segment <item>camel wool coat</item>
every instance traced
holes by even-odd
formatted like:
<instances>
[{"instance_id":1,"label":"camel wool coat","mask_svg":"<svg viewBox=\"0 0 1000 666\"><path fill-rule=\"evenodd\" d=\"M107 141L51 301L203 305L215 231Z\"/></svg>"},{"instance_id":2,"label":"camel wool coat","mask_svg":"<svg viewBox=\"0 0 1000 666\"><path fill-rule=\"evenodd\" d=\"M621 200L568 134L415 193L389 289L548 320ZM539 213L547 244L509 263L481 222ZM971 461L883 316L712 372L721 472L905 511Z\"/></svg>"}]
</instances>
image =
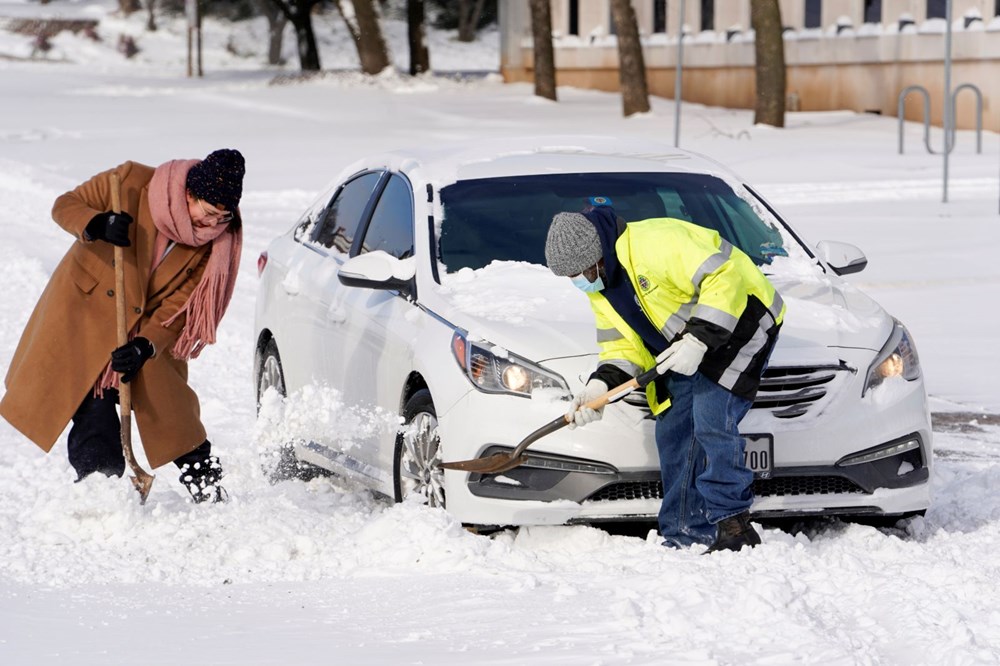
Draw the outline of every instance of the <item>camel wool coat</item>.
<instances>
[{"instance_id":1,"label":"camel wool coat","mask_svg":"<svg viewBox=\"0 0 1000 666\"><path fill-rule=\"evenodd\" d=\"M95 215L112 209L110 171L99 174L55 200L52 218L77 239L54 271L25 328L6 375L6 393L0 403L0 415L48 453L108 363L117 343L114 256L114 246L102 240L86 242L83 230ZM187 382L187 362L175 359L169 352L186 322L183 315L167 328L162 324L183 306L203 275L211 243L197 248L176 244L152 275L155 228L148 202L148 186L155 168L128 161L114 169L121 181L121 207L136 220L129 228L131 247L124 247L127 329L151 341L156 351L130 383L134 416L147 460L153 469L172 461L203 443L206 438L197 397Z\"/></svg>"}]
</instances>

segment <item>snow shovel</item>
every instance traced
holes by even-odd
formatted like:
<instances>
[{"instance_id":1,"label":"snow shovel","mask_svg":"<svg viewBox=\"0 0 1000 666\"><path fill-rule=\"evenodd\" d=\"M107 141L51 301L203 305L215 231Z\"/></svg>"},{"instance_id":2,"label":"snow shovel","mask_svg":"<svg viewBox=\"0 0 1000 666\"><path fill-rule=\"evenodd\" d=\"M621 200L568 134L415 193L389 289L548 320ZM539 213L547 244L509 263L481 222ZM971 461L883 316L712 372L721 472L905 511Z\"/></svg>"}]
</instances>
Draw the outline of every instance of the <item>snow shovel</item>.
<instances>
[{"instance_id":1,"label":"snow shovel","mask_svg":"<svg viewBox=\"0 0 1000 666\"><path fill-rule=\"evenodd\" d=\"M484 457L461 461L443 462L438 465L442 468L484 474L495 474L505 472L524 463L523 452L535 441L560 429L572 422L572 415L564 414L544 425L524 438L511 452L503 452ZM656 366L648 371L614 388L581 406L597 410L624 397L633 390L644 388L659 376Z\"/></svg>"},{"instance_id":2,"label":"snow shovel","mask_svg":"<svg viewBox=\"0 0 1000 666\"><path fill-rule=\"evenodd\" d=\"M120 382L119 393L121 419L121 440L124 457L134 475L129 478L140 495L140 505L145 503L155 477L144 470L136 461L131 444L131 395L129 383ZM119 347L127 343L127 334L123 248L116 245L114 250L117 333L117 343ZM112 212L117 213L121 212L119 175L113 171L110 176Z\"/></svg>"}]
</instances>

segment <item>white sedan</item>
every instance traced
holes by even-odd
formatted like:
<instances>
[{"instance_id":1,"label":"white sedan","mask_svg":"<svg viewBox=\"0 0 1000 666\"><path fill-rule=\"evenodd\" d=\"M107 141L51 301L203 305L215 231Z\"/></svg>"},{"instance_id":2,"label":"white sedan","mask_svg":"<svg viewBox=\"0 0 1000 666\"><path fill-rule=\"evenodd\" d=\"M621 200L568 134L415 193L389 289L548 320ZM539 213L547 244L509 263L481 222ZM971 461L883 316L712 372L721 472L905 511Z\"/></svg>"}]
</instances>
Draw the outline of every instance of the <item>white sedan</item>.
<instances>
[{"instance_id":1,"label":"white sedan","mask_svg":"<svg viewBox=\"0 0 1000 666\"><path fill-rule=\"evenodd\" d=\"M670 216L712 228L749 255L770 278L788 305L786 319L754 405L742 424L748 465L755 471L755 518L838 514L886 519L922 512L928 507L932 441L923 377L913 342L904 326L840 276L862 270L867 261L858 247L831 241L809 244L749 185L717 163L691 153L645 141L600 137L536 137L445 146L375 156L350 166L261 257L256 319L258 399L272 388L291 401L310 385L337 388L349 404L401 414L405 427L341 447L327 432L297 439L288 449L295 459L355 479L398 501L416 493L473 525L553 524L655 518L662 493L651 416L640 391L607 407L604 420L583 428L560 430L531 444L524 464L496 476L441 469L438 464L512 450L527 434L566 411L571 394L581 388L598 363L594 321L585 296L544 266L544 241L553 214L606 203L628 221Z\"/></svg>"}]
</instances>

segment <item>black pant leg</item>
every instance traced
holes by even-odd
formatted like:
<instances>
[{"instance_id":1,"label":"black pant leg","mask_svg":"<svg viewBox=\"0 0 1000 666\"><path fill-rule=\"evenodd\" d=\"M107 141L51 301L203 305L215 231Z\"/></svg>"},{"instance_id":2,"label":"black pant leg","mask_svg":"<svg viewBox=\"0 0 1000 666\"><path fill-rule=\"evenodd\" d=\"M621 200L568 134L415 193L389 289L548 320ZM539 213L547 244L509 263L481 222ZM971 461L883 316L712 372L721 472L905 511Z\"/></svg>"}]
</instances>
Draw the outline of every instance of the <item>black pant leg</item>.
<instances>
[{"instance_id":1,"label":"black pant leg","mask_svg":"<svg viewBox=\"0 0 1000 666\"><path fill-rule=\"evenodd\" d=\"M95 472L100 472L108 476L122 476L126 467L121 443L121 423L115 407L118 401L118 392L114 390L106 390L102 398L94 397L90 391L74 415L67 443L69 461L78 474L78 481Z\"/></svg>"},{"instance_id":2,"label":"black pant leg","mask_svg":"<svg viewBox=\"0 0 1000 666\"><path fill-rule=\"evenodd\" d=\"M195 463L200 463L208 461L211 455L211 442L207 440L195 449L179 457L173 461L176 466L182 469L185 465L189 465L193 467Z\"/></svg>"}]
</instances>

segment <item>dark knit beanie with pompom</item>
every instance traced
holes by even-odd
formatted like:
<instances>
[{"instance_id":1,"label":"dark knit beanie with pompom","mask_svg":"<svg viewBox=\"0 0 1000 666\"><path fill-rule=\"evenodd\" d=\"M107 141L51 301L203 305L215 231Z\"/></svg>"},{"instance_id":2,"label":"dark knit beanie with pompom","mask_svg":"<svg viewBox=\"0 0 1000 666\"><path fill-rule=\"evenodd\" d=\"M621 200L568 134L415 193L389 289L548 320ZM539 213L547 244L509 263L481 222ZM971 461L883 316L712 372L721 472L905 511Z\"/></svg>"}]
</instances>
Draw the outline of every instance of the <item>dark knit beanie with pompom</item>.
<instances>
[{"instance_id":1,"label":"dark knit beanie with pompom","mask_svg":"<svg viewBox=\"0 0 1000 666\"><path fill-rule=\"evenodd\" d=\"M189 170L187 178L187 187L192 195L215 206L222 206L228 211L236 213L242 194L243 178L245 174L245 161L241 153L234 149L221 149L213 152Z\"/></svg>"}]
</instances>

